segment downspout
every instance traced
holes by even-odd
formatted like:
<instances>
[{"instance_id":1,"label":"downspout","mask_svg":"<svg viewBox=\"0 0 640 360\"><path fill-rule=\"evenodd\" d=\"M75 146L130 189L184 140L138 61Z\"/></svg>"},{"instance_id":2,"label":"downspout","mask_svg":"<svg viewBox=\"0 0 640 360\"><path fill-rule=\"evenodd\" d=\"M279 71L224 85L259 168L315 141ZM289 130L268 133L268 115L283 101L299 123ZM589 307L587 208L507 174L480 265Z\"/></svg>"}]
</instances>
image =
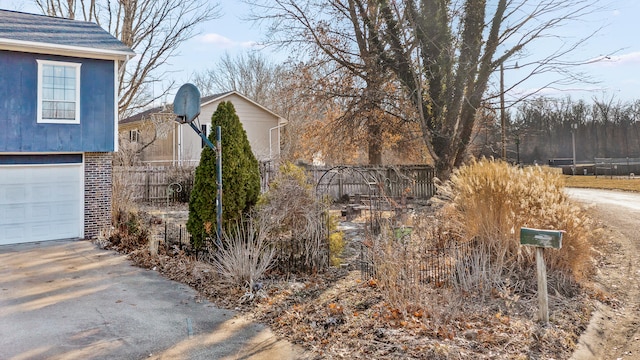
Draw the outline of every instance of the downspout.
<instances>
[{"instance_id":1,"label":"downspout","mask_svg":"<svg viewBox=\"0 0 640 360\"><path fill-rule=\"evenodd\" d=\"M178 126L178 146L177 150L178 152L177 156L178 160L178 165L181 166L182 164L182 148L183 134L182 127L180 126Z\"/></svg>"},{"instance_id":2,"label":"downspout","mask_svg":"<svg viewBox=\"0 0 640 360\"><path fill-rule=\"evenodd\" d=\"M172 152L172 161L171 165L176 167L177 163L176 153L177 141L177 133L178 129L177 129L179 125L176 123L172 132L172 140L171 144Z\"/></svg>"},{"instance_id":3,"label":"downspout","mask_svg":"<svg viewBox=\"0 0 640 360\"><path fill-rule=\"evenodd\" d=\"M114 61L114 100L115 98L114 120L115 124L114 129L114 152L117 152L119 149L119 108L118 104L119 102L119 95L120 77L125 70L127 62L132 58L127 54L123 63L120 68L117 60Z\"/></svg>"},{"instance_id":4,"label":"downspout","mask_svg":"<svg viewBox=\"0 0 640 360\"><path fill-rule=\"evenodd\" d=\"M272 147L272 131L276 129L278 130L278 145L280 145L280 129L285 126L287 125L287 123L283 123L283 124L278 125L269 129L269 160L273 160Z\"/></svg>"},{"instance_id":5,"label":"downspout","mask_svg":"<svg viewBox=\"0 0 640 360\"><path fill-rule=\"evenodd\" d=\"M125 70L126 69L126 65L130 59L131 57L132 56L128 55L129 54L125 55L125 59L122 65L119 69L119 76L122 76L122 74Z\"/></svg>"}]
</instances>

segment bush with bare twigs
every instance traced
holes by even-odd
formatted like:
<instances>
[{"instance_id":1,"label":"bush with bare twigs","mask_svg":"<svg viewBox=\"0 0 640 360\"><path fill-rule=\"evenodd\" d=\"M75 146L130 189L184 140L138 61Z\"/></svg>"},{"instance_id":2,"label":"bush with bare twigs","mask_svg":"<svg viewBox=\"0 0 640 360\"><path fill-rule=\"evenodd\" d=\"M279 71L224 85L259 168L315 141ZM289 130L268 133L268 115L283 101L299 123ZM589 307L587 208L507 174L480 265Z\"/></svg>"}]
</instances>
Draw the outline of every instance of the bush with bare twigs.
<instances>
[{"instance_id":1,"label":"bush with bare twigs","mask_svg":"<svg viewBox=\"0 0 640 360\"><path fill-rule=\"evenodd\" d=\"M136 211L118 210L114 218L114 229L108 238L108 242L102 245L106 248L110 248L123 253L129 253L133 251L149 245L150 234L149 229L141 218L140 214Z\"/></svg>"},{"instance_id":2,"label":"bush with bare twigs","mask_svg":"<svg viewBox=\"0 0 640 360\"><path fill-rule=\"evenodd\" d=\"M117 216L122 211L129 212L138 208L134 201L137 198L135 180L125 172L121 171L114 171L112 179L112 218L114 225L117 221Z\"/></svg>"},{"instance_id":3,"label":"bush with bare twigs","mask_svg":"<svg viewBox=\"0 0 640 360\"><path fill-rule=\"evenodd\" d=\"M290 163L283 164L271 185L268 192L263 195L258 205L259 216L263 217L273 224L270 234L276 241L278 264L279 269L285 271L318 271L328 266L327 221L327 205L318 199L315 195L313 186L310 182L304 170Z\"/></svg>"},{"instance_id":4,"label":"bush with bare twigs","mask_svg":"<svg viewBox=\"0 0 640 360\"><path fill-rule=\"evenodd\" d=\"M134 179L125 172L121 171L114 172L112 183L112 215L111 228L104 231L104 236L99 237L99 245L105 248L109 248L126 253L130 252L137 249L142 245L146 245L149 240L149 232L141 218L141 214L134 200L136 197L136 188Z\"/></svg>"}]
</instances>

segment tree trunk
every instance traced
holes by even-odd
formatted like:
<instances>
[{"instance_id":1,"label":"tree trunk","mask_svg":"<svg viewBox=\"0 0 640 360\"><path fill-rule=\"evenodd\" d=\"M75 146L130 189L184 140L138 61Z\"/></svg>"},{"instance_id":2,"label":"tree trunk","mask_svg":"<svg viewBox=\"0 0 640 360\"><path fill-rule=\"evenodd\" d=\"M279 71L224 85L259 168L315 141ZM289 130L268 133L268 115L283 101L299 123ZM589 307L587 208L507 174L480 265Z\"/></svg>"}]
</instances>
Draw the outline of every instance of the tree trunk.
<instances>
[{"instance_id":1,"label":"tree trunk","mask_svg":"<svg viewBox=\"0 0 640 360\"><path fill-rule=\"evenodd\" d=\"M382 144L383 142L382 135L379 124L375 123L376 119L371 119L370 117L368 127L368 159L369 165L382 165Z\"/></svg>"}]
</instances>

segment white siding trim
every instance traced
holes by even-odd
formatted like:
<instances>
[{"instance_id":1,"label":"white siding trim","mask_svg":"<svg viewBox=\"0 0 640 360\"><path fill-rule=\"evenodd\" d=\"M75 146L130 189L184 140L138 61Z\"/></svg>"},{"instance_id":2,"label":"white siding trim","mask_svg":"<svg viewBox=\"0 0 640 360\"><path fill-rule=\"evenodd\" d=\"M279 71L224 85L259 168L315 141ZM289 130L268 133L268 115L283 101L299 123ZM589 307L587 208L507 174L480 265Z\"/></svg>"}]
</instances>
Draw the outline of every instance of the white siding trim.
<instances>
[{"instance_id":1,"label":"white siding trim","mask_svg":"<svg viewBox=\"0 0 640 360\"><path fill-rule=\"evenodd\" d=\"M82 153L82 157L80 177L80 185L82 194L80 204L79 203L80 209L80 227L79 231L80 235L80 239L84 239L85 235L84 231L85 227L85 209L86 205L85 186L85 155L86 154Z\"/></svg>"},{"instance_id":2,"label":"white siding trim","mask_svg":"<svg viewBox=\"0 0 640 360\"><path fill-rule=\"evenodd\" d=\"M122 60L136 55L133 51L128 52L124 51L109 50L94 48L63 45L8 39L0 39L0 49L6 50L17 51L32 53L44 53L58 55L88 58L111 60L115 59Z\"/></svg>"},{"instance_id":3,"label":"white siding trim","mask_svg":"<svg viewBox=\"0 0 640 360\"><path fill-rule=\"evenodd\" d=\"M114 152L117 152L119 148L119 106L118 87L119 81L118 61L114 60L114 135L113 139L114 143ZM126 66L126 61L123 65L123 67Z\"/></svg>"}]
</instances>

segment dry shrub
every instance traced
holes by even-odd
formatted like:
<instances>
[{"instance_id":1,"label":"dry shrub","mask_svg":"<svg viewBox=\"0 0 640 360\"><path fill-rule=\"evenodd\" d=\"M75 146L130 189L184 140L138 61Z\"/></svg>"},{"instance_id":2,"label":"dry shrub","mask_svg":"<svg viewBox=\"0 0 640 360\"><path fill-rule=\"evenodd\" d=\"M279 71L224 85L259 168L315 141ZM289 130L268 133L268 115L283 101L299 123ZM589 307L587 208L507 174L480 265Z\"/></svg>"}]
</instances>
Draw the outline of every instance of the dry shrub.
<instances>
[{"instance_id":1,"label":"dry shrub","mask_svg":"<svg viewBox=\"0 0 640 360\"><path fill-rule=\"evenodd\" d=\"M115 166L113 170L112 183L112 228L107 231L108 235L105 239L100 240L100 246L128 253L138 249L144 245L151 245L148 227L141 218L145 215L139 208L135 201L141 197L137 189L135 176L133 175L132 166Z\"/></svg>"},{"instance_id":2,"label":"dry shrub","mask_svg":"<svg viewBox=\"0 0 640 360\"><path fill-rule=\"evenodd\" d=\"M382 222L380 236L370 236L365 243L370 247L376 282L388 303L403 312L410 312L414 309L434 309L432 302L441 298L443 310L439 316L454 316L460 294L467 296L479 295L478 299L499 298L506 304L512 304L521 296L535 289L535 252L533 248L520 246L519 227L565 230L562 250L546 249L545 253L550 287L561 294L571 296L576 287L592 273L591 248L593 226L586 214L569 201L563 190L560 176L537 167L520 169L499 161L480 160L456 170L449 182L439 187L440 207L432 214L421 214L408 220L413 225L411 234L393 228L390 222Z\"/></svg>"},{"instance_id":3,"label":"dry shrub","mask_svg":"<svg viewBox=\"0 0 640 360\"><path fill-rule=\"evenodd\" d=\"M465 266L466 272L458 274L467 278L471 287L485 282L488 288L501 286L502 279L508 277L523 278L523 274L530 276L531 270L536 268L533 248L520 246L519 233L521 227L564 230L562 250L545 250L545 257L550 274L563 281L582 281L592 272L591 245L592 223L586 214L570 201L564 192L561 177L541 167L518 168L501 161L482 159L471 163L456 170L449 181L438 188L439 194L448 200L441 215L460 228L464 241L474 241L474 257ZM487 278L487 272L493 274Z\"/></svg>"},{"instance_id":4,"label":"dry shrub","mask_svg":"<svg viewBox=\"0 0 640 360\"><path fill-rule=\"evenodd\" d=\"M401 311L410 312L414 309L434 308L433 298L426 296L426 292L431 292L435 289L442 290L453 283L456 267L468 254L468 246L460 246L460 236L450 224L437 216L421 214L413 216L407 220L412 224L412 228L393 228L391 220L383 220L380 229L380 234L370 238L365 243L371 247L372 264L374 264L376 280L387 301Z\"/></svg>"},{"instance_id":5,"label":"dry shrub","mask_svg":"<svg viewBox=\"0 0 640 360\"><path fill-rule=\"evenodd\" d=\"M328 207L315 196L314 188L303 169L287 162L280 169L274 180L270 185L269 191L265 193L259 201L257 209L259 217L266 219L274 226L270 229L270 235L276 242L278 257L278 267L287 272L301 272L316 271L326 267L328 263L327 224Z\"/></svg>"},{"instance_id":6,"label":"dry shrub","mask_svg":"<svg viewBox=\"0 0 640 360\"><path fill-rule=\"evenodd\" d=\"M329 215L328 223L329 237L329 252L330 264L333 266L340 266L342 253L346 245L343 232L337 230L339 222L336 216Z\"/></svg>"},{"instance_id":7,"label":"dry shrub","mask_svg":"<svg viewBox=\"0 0 640 360\"><path fill-rule=\"evenodd\" d=\"M375 275L377 280L377 284L383 292L387 301L395 307L400 308L410 307L413 305L420 306L416 303L421 299L422 289L413 282L416 277L415 270L419 270L419 264L415 264L409 258L415 249L416 244L406 241L398 241L393 234L393 230L386 221L383 221L380 230L380 234L374 237L371 242L372 246L372 261L375 267Z\"/></svg>"},{"instance_id":8,"label":"dry shrub","mask_svg":"<svg viewBox=\"0 0 640 360\"><path fill-rule=\"evenodd\" d=\"M118 210L114 217L114 231L112 231L108 239L108 244L104 244L105 248L113 249L120 252L127 253L144 248L148 247L150 240L149 229L145 222L141 218L137 211L130 211Z\"/></svg>"},{"instance_id":9,"label":"dry shrub","mask_svg":"<svg viewBox=\"0 0 640 360\"><path fill-rule=\"evenodd\" d=\"M334 231L329 236L329 244L330 262L332 266L340 266L342 261L340 257L343 250L344 250L345 246L344 236L343 232L339 231Z\"/></svg>"},{"instance_id":10,"label":"dry shrub","mask_svg":"<svg viewBox=\"0 0 640 360\"><path fill-rule=\"evenodd\" d=\"M136 211L137 207L134 200L137 198L135 180L130 174L127 168L119 167L118 169L114 168L112 180L112 218L115 225L120 212L127 212Z\"/></svg>"},{"instance_id":11,"label":"dry shrub","mask_svg":"<svg viewBox=\"0 0 640 360\"><path fill-rule=\"evenodd\" d=\"M235 227L230 227L222 232L222 245L210 260L221 276L228 284L240 287L245 286L253 290L254 285L273 264L275 249L273 245L267 238L268 226L264 220L253 216L248 216L245 220L236 222Z\"/></svg>"}]
</instances>

